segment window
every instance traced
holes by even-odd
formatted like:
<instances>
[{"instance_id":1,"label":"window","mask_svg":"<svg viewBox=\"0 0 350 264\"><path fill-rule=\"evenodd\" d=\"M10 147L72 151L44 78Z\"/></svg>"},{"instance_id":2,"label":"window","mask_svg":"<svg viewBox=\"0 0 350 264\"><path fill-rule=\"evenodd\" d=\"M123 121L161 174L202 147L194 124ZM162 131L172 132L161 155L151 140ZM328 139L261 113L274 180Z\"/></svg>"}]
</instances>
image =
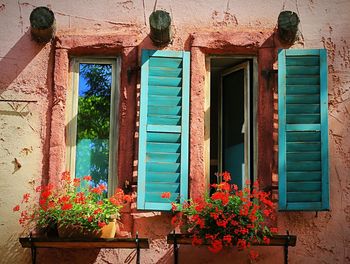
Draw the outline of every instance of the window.
<instances>
[{"instance_id":1,"label":"window","mask_svg":"<svg viewBox=\"0 0 350 264\"><path fill-rule=\"evenodd\" d=\"M118 86L117 75L119 68L119 59L101 59L73 58L71 67L72 71L72 84L68 94L67 103L67 145L66 158L67 168L71 173L73 177L80 178L86 175L91 175L94 184L103 183L108 186L108 192L112 193L116 185L117 177L116 172L117 156L116 152L117 150L118 100Z\"/></svg>"},{"instance_id":2,"label":"window","mask_svg":"<svg viewBox=\"0 0 350 264\"><path fill-rule=\"evenodd\" d=\"M280 50L278 57L278 103L279 137L279 210L329 210L328 152L328 113L327 60L326 50L294 50Z\"/></svg>"},{"instance_id":3,"label":"window","mask_svg":"<svg viewBox=\"0 0 350 264\"><path fill-rule=\"evenodd\" d=\"M244 188L246 180L254 180L255 161L254 157L256 142L255 114L256 110L254 95L255 97L256 78L253 77L256 69L255 65L256 61L254 58L234 57L213 57L210 61L210 124L206 123L206 127L210 127L210 179L211 183L216 182L215 172L220 172L227 171L231 173L231 183L236 185L240 188Z\"/></svg>"},{"instance_id":4,"label":"window","mask_svg":"<svg viewBox=\"0 0 350 264\"><path fill-rule=\"evenodd\" d=\"M190 68L189 59L189 52L179 51L162 51L142 50L141 80L140 119L139 146L138 169L138 184L137 209L162 210L171 210L171 201L178 200L182 201L188 198L188 157L189 123L189 72ZM171 194L170 199L161 199L162 192L168 192Z\"/></svg>"}]
</instances>

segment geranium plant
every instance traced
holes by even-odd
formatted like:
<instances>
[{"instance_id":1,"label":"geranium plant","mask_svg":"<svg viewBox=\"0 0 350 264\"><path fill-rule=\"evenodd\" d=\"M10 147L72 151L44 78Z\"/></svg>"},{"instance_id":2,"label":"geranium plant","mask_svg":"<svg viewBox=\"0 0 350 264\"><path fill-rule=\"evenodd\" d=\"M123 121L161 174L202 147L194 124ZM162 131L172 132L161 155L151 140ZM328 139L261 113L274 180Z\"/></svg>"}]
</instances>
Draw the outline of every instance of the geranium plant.
<instances>
[{"instance_id":1,"label":"geranium plant","mask_svg":"<svg viewBox=\"0 0 350 264\"><path fill-rule=\"evenodd\" d=\"M131 201L131 197L125 194L121 189L117 189L114 195L108 198L106 194L107 187L103 184L93 184L91 176L85 176L81 179L79 178L71 179L69 172L64 172L60 181L56 184L49 183L43 186L38 186L35 190L37 195L32 197L29 193L24 194L21 203L13 208L13 211L20 212L21 215L19 221L22 226L32 228L34 226L45 228L55 226L78 226L82 229L88 231L96 231L108 224L111 220L120 218L120 211L124 203Z\"/></svg>"},{"instance_id":2,"label":"geranium plant","mask_svg":"<svg viewBox=\"0 0 350 264\"><path fill-rule=\"evenodd\" d=\"M273 216L274 205L269 198L269 194L258 190L258 185L256 182L251 191L249 187L239 190L237 186L229 183L231 175L227 172L218 175L218 183L211 186L215 189L213 193L202 198L194 200L189 200L182 204L176 203L171 204L173 211L177 212L172 220L172 224L180 229L190 233L192 237L192 244L195 245L207 244L209 250L215 253L220 252L224 246L237 246L239 250L248 249L253 242L264 243L269 244L272 233L278 232L276 228L269 228L267 224ZM257 253L251 250L249 255L253 258L257 258ZM162 198L169 198L169 193L163 193Z\"/></svg>"}]
</instances>

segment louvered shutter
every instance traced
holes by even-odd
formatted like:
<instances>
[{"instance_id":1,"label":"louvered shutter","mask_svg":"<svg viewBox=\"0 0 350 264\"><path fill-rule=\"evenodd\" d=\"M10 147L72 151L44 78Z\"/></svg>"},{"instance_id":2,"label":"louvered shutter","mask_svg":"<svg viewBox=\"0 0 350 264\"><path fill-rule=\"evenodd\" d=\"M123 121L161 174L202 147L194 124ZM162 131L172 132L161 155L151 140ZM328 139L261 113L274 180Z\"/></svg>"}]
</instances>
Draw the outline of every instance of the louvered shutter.
<instances>
[{"instance_id":1,"label":"louvered shutter","mask_svg":"<svg viewBox=\"0 0 350 264\"><path fill-rule=\"evenodd\" d=\"M326 50L296 50L280 50L278 57L278 98L279 144L279 210L329 210L328 154L328 106L327 83L327 57Z\"/></svg>"},{"instance_id":2,"label":"louvered shutter","mask_svg":"<svg viewBox=\"0 0 350 264\"><path fill-rule=\"evenodd\" d=\"M142 50L141 80L140 119L138 170L138 184L137 209L158 210L170 210L172 201L182 201L188 198L188 150L189 128L189 72L190 68L189 61L190 56L189 52L179 51L162 51ZM171 195L170 199L161 198L162 193L169 191Z\"/></svg>"}]
</instances>

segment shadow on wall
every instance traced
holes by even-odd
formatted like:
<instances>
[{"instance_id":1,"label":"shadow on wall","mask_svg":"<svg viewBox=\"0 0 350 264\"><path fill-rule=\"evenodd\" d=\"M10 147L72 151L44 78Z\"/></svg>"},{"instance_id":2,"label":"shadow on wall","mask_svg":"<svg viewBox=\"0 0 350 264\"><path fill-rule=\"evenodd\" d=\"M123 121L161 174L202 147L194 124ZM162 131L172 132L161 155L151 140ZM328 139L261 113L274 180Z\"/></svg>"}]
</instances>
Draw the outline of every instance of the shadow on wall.
<instances>
[{"instance_id":1,"label":"shadow on wall","mask_svg":"<svg viewBox=\"0 0 350 264\"><path fill-rule=\"evenodd\" d=\"M0 77L0 95L8 88L21 73L26 67L44 47L44 44L39 44L31 39L30 29L16 42L16 43L9 51L6 55L1 58L0 63L1 74Z\"/></svg>"}]
</instances>

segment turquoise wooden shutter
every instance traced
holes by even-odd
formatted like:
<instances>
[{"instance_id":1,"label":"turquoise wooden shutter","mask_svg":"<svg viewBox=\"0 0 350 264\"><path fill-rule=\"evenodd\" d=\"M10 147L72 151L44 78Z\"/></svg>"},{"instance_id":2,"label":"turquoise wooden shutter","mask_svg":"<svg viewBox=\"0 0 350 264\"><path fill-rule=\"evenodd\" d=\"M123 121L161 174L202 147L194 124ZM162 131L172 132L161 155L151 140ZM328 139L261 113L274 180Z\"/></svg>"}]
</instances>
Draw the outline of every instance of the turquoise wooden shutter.
<instances>
[{"instance_id":1,"label":"turquoise wooden shutter","mask_svg":"<svg viewBox=\"0 0 350 264\"><path fill-rule=\"evenodd\" d=\"M326 50L296 50L280 50L278 56L278 104L279 134L279 210L329 210L328 154L328 105L327 82L327 57Z\"/></svg>"},{"instance_id":2,"label":"turquoise wooden shutter","mask_svg":"<svg viewBox=\"0 0 350 264\"><path fill-rule=\"evenodd\" d=\"M189 60L190 56L189 52L181 51L162 51L142 50L141 80L140 119L138 170L138 184L137 209L158 210L170 210L172 201L182 201L188 198L188 151L189 129L189 75L190 65ZM162 193L170 191L170 199L161 198Z\"/></svg>"}]
</instances>

